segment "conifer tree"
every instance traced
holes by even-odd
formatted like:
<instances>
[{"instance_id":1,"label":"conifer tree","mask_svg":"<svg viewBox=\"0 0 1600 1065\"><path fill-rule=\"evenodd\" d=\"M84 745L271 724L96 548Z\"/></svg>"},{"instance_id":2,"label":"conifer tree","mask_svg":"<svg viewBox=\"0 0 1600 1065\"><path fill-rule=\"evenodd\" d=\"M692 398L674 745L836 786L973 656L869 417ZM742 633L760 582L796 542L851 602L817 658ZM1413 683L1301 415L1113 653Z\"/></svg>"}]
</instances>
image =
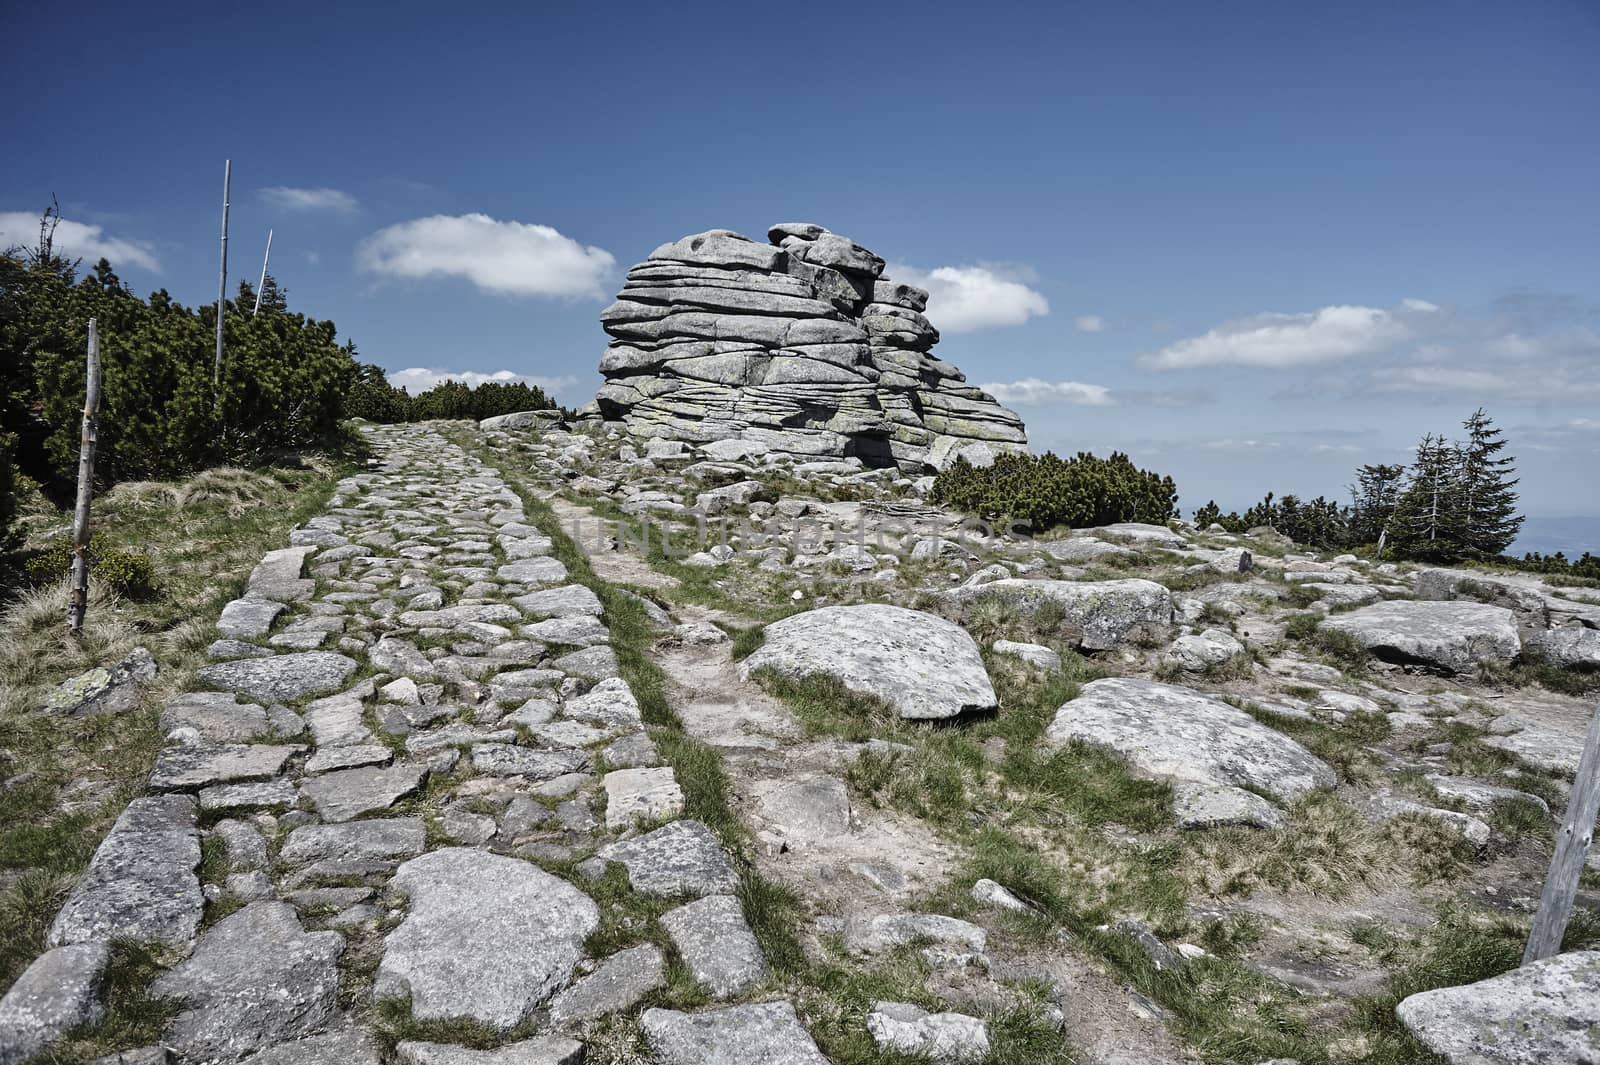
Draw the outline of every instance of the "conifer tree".
<instances>
[{"instance_id":1,"label":"conifer tree","mask_svg":"<svg viewBox=\"0 0 1600 1065\"><path fill-rule=\"evenodd\" d=\"M1517 513L1515 462L1513 457L1499 455L1508 443L1481 406L1463 423L1468 435L1459 447L1460 456L1459 483L1455 502L1460 514L1455 524L1459 528L1464 554L1480 558L1499 556L1516 537L1524 518Z\"/></svg>"},{"instance_id":2,"label":"conifer tree","mask_svg":"<svg viewBox=\"0 0 1600 1065\"><path fill-rule=\"evenodd\" d=\"M1388 529L1399 500L1405 466L1398 464L1366 464L1357 469L1357 483L1350 488L1353 500L1351 515L1351 533L1356 543L1376 544Z\"/></svg>"},{"instance_id":3,"label":"conifer tree","mask_svg":"<svg viewBox=\"0 0 1600 1065\"><path fill-rule=\"evenodd\" d=\"M1459 451L1441 436L1428 433L1418 445L1409 480L1392 518L1393 531L1397 552L1415 558L1443 561L1459 558L1463 549L1463 538L1460 526L1461 510L1457 502L1459 481Z\"/></svg>"}]
</instances>

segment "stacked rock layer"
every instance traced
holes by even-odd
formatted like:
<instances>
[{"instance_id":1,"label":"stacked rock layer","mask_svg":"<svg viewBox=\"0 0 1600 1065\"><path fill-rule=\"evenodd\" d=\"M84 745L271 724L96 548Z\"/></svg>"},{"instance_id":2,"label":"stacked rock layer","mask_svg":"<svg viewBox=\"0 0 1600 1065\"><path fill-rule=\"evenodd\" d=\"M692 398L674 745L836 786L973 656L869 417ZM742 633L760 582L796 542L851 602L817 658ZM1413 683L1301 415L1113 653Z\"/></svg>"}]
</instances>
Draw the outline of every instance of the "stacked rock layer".
<instances>
[{"instance_id":1,"label":"stacked rock layer","mask_svg":"<svg viewBox=\"0 0 1600 1065\"><path fill-rule=\"evenodd\" d=\"M960 453L981 462L998 450L1026 450L1022 419L967 382L959 369L931 354L940 334L924 315L929 293L885 278L883 258L815 224L779 224L764 244L728 230L712 230L663 245L630 271L618 299L601 314L602 325L613 339L599 366L606 379L595 399L602 419L623 422L634 435L706 442L740 438L756 453L767 451L814 458L856 457L869 466L897 466L912 471L942 467Z\"/></svg>"}]
</instances>

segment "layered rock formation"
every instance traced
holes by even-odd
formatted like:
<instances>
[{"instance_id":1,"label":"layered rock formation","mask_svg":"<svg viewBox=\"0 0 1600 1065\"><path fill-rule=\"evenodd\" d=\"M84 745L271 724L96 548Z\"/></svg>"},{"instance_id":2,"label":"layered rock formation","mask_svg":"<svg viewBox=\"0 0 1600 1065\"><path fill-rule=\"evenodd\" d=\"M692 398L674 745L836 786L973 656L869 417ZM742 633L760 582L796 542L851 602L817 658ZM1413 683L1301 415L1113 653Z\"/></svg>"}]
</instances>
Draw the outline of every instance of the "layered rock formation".
<instances>
[{"instance_id":1,"label":"layered rock formation","mask_svg":"<svg viewBox=\"0 0 1600 1065\"><path fill-rule=\"evenodd\" d=\"M883 278L884 259L814 224L781 224L771 228L767 245L727 230L712 230L663 245L630 271L618 299L601 314L602 327L614 338L599 366L606 379L595 400L602 419L624 422L632 434L704 442L737 438L761 449L807 457L859 457L865 464L917 471L944 466L961 452L980 462L997 450L1026 450L1022 420L968 383L959 369L930 353L940 335L924 315L928 292Z\"/></svg>"}]
</instances>

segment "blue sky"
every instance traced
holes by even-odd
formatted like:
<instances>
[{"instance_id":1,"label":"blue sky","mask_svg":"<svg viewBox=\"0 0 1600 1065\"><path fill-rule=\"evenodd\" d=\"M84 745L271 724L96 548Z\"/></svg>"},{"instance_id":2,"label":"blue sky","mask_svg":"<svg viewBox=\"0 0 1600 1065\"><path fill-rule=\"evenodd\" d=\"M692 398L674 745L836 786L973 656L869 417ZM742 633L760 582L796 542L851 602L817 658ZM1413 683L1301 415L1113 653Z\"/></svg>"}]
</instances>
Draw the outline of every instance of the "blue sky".
<instances>
[{"instance_id":1,"label":"blue sky","mask_svg":"<svg viewBox=\"0 0 1600 1065\"><path fill-rule=\"evenodd\" d=\"M268 226L276 228L272 267L298 309L335 320L368 359L391 369L519 373L550 382L572 406L591 397L605 338L595 321L627 268L659 244L713 226L759 235L775 221L815 221L875 249L908 277L930 278L941 353L1016 406L1039 450L1120 449L1177 479L1185 511L1210 499L1242 507L1266 492L1339 493L1357 463L1400 459L1424 431L1452 431L1480 403L1511 433L1530 514L1594 514L1600 444L1600 5L1553 0L1531 3L923 5L390 5L378 16L357 5L278 3L220 17L215 5L7 5L0 24L13 46L1 76L15 105L0 120L9 163L0 174L0 214L10 236L56 193L81 255L105 252L140 293L164 286L186 304L214 299L221 160L233 159L231 275L255 278Z\"/></svg>"}]
</instances>

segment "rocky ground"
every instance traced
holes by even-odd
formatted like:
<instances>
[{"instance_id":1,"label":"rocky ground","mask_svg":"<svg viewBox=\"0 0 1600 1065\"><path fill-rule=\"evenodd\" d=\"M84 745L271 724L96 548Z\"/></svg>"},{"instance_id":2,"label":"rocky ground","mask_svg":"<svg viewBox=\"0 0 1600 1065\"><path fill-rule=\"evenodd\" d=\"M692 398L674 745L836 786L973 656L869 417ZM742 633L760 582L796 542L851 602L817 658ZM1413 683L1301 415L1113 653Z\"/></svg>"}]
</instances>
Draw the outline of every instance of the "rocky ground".
<instances>
[{"instance_id":1,"label":"rocky ground","mask_svg":"<svg viewBox=\"0 0 1600 1065\"><path fill-rule=\"evenodd\" d=\"M343 480L328 508L261 561L244 596L227 606L193 690L168 702L148 794L127 807L54 920L47 951L0 1001L0 1061L440 1063L1187 1062L1595 1061L1600 1014L1600 896L1591 870L1561 956L1457 991L1516 965L1594 701L1586 689L1600 663L1600 593L1511 577L1316 557L1276 538L1130 525L1038 540L974 529L925 501L928 483L842 461L774 463L737 448L632 442L614 433L428 425L369 429L381 468Z\"/></svg>"}]
</instances>

